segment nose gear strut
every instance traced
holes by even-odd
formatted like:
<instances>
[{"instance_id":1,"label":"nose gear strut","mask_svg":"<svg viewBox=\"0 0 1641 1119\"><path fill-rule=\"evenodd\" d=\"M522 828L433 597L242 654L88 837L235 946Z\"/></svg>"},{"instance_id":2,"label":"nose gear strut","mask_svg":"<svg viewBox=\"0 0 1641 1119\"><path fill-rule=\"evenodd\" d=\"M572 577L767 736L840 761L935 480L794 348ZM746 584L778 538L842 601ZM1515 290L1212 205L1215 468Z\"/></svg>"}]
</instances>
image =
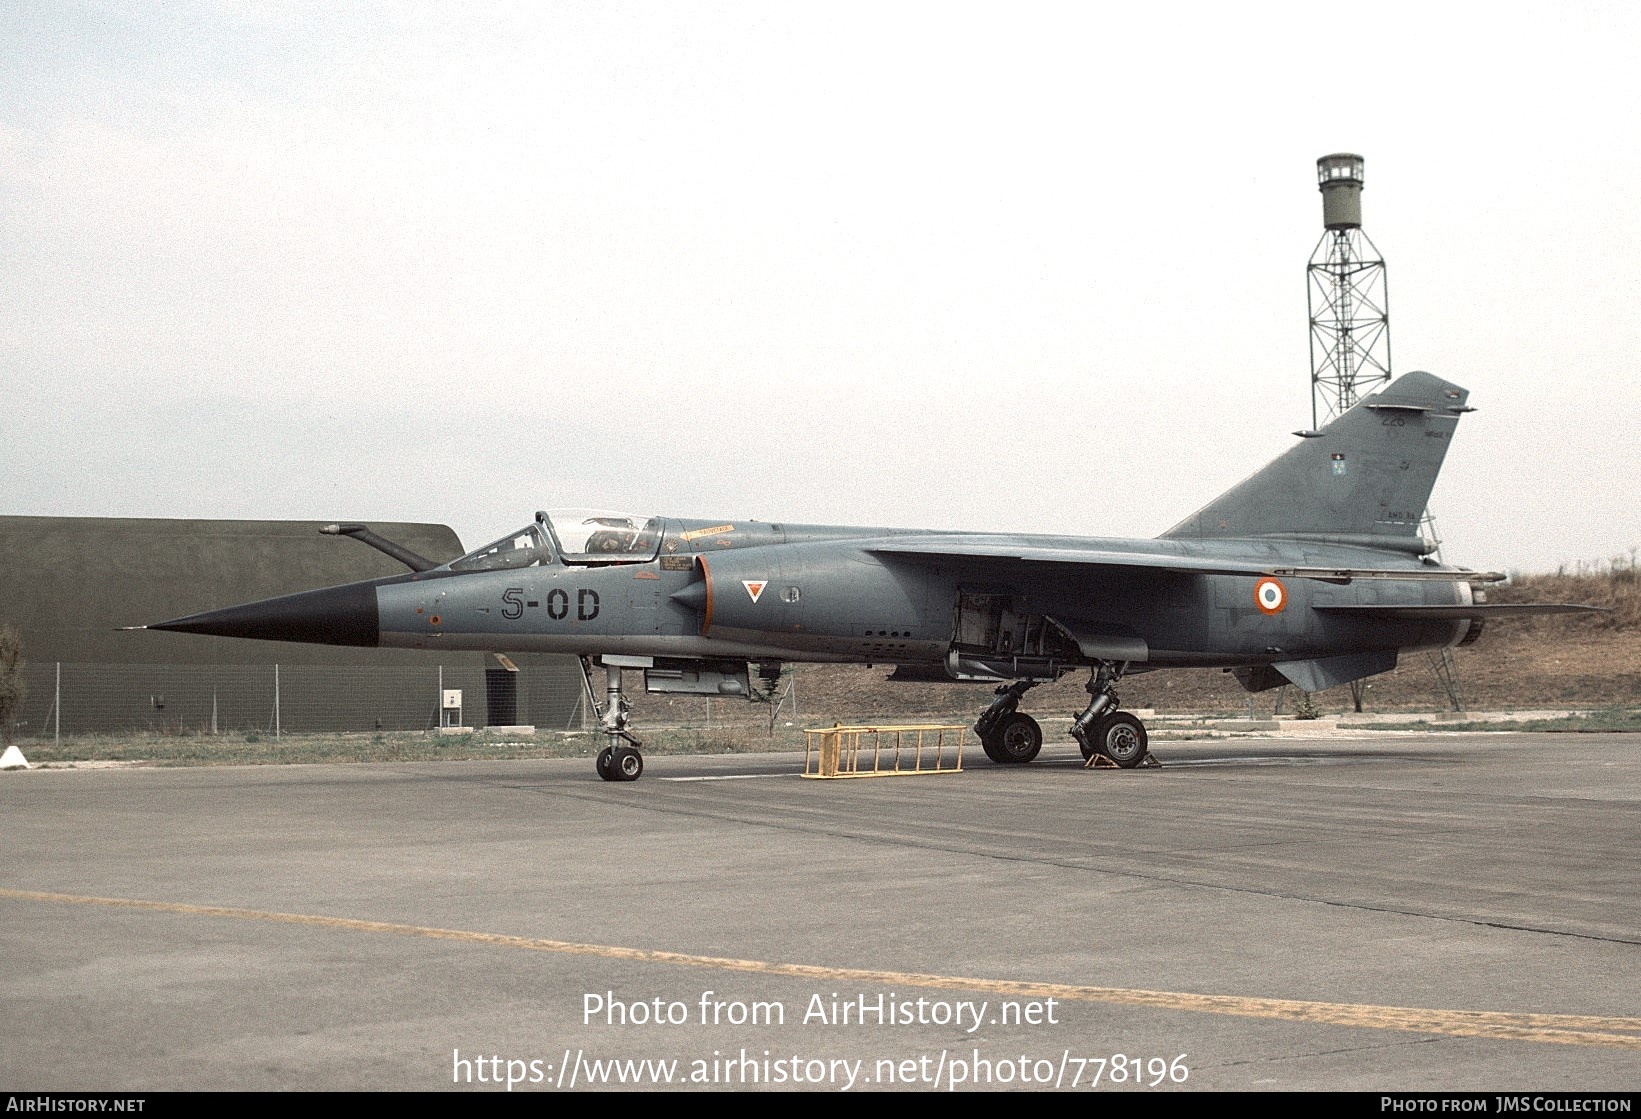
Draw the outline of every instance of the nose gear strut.
<instances>
[{"instance_id":1,"label":"nose gear strut","mask_svg":"<svg viewBox=\"0 0 1641 1119\"><path fill-rule=\"evenodd\" d=\"M638 780L643 771L642 742L627 729L630 721L630 707L622 693L622 670L618 665L604 664L606 679L606 699L604 705L597 702L593 688L591 658L582 656L580 660L588 699L597 715L607 743L596 758L597 774L606 781L623 782Z\"/></svg>"}]
</instances>

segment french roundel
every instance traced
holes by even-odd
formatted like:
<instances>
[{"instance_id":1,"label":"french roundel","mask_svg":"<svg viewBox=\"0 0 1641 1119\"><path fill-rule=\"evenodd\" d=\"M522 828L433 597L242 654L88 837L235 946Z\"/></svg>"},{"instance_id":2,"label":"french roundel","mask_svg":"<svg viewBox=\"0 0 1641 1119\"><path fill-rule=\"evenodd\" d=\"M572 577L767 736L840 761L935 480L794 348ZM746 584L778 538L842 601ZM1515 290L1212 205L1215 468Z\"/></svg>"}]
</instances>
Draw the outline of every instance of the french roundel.
<instances>
[{"instance_id":1,"label":"french roundel","mask_svg":"<svg viewBox=\"0 0 1641 1119\"><path fill-rule=\"evenodd\" d=\"M1285 586L1280 580L1273 578L1262 578L1256 584L1254 591L1255 602L1259 610L1266 615L1280 614L1285 608L1287 597Z\"/></svg>"}]
</instances>

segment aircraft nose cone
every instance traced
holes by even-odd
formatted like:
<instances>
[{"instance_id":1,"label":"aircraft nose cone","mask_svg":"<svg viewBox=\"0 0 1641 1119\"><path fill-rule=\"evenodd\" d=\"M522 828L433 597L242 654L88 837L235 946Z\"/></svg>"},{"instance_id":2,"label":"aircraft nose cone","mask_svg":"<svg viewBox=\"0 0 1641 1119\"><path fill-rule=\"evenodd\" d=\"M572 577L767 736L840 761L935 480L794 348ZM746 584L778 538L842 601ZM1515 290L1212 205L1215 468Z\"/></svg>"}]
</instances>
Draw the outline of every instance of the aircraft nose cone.
<instances>
[{"instance_id":1,"label":"aircraft nose cone","mask_svg":"<svg viewBox=\"0 0 1641 1119\"><path fill-rule=\"evenodd\" d=\"M293 594L194 615L150 625L145 628L225 637L371 647L379 645L379 618L375 582L364 582Z\"/></svg>"}]
</instances>

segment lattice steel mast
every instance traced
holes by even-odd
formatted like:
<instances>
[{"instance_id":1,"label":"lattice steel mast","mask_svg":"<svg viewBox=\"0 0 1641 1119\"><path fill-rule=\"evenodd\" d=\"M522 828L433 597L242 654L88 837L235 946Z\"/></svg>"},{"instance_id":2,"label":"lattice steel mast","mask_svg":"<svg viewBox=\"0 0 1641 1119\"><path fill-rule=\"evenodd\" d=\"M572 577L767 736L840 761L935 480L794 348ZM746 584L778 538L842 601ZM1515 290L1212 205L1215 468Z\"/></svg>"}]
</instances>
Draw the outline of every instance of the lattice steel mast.
<instances>
[{"instance_id":1,"label":"lattice steel mast","mask_svg":"<svg viewBox=\"0 0 1641 1119\"><path fill-rule=\"evenodd\" d=\"M1361 197L1364 158L1351 153L1336 153L1317 159L1319 187L1323 197L1324 232L1313 253L1308 268L1308 297L1313 417L1314 430L1354 406L1360 394L1390 380L1391 370L1386 262L1361 228Z\"/></svg>"},{"instance_id":2,"label":"lattice steel mast","mask_svg":"<svg viewBox=\"0 0 1641 1119\"><path fill-rule=\"evenodd\" d=\"M1324 232L1312 254L1307 272L1310 337L1313 431L1355 405L1360 396L1389 382L1392 376L1386 264L1379 252L1361 228L1361 195L1364 179L1364 157L1350 153L1334 153L1317 159L1318 186L1323 198ZM1454 710L1463 710L1456 669L1450 649L1431 654L1431 664ZM1433 513L1425 509L1422 526L1439 560L1439 546ZM1355 710L1362 711L1363 680L1350 684Z\"/></svg>"}]
</instances>

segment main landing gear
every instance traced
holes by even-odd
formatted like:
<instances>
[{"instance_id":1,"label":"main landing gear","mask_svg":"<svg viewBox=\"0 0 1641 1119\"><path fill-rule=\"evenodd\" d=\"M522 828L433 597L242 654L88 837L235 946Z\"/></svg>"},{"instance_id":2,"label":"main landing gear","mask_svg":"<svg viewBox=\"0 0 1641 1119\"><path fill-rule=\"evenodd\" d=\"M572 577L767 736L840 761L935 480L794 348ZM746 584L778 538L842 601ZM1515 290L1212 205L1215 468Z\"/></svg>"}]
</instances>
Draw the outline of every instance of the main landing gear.
<instances>
[{"instance_id":1,"label":"main landing gear","mask_svg":"<svg viewBox=\"0 0 1641 1119\"><path fill-rule=\"evenodd\" d=\"M1040 752L1043 737L1041 727L1035 719L1017 710L1022 695L1040 681L1024 680L996 688L996 699L977 720L974 727L988 758L997 764L1021 764L1031 762Z\"/></svg>"},{"instance_id":2,"label":"main landing gear","mask_svg":"<svg viewBox=\"0 0 1641 1119\"><path fill-rule=\"evenodd\" d=\"M1101 661L1086 687L1092 698L1087 708L1074 719L1070 732L1077 741L1086 763L1092 767L1102 758L1122 769L1139 767L1148 756L1148 734L1142 721L1132 714L1118 710L1118 699L1113 687L1127 669L1127 662ZM1042 729L1035 719L1017 710L1023 694L1041 681L1023 680L997 687L996 698L973 725L988 758L999 764L1022 764L1032 761L1042 748Z\"/></svg>"},{"instance_id":3,"label":"main landing gear","mask_svg":"<svg viewBox=\"0 0 1641 1119\"><path fill-rule=\"evenodd\" d=\"M597 756L596 767L599 776L605 781L625 782L638 780L643 771L642 743L627 729L630 721L630 708L622 694L622 670L618 666L606 664L606 702L601 706L593 699L607 743ZM590 659L583 657L582 668L590 699L593 695Z\"/></svg>"},{"instance_id":4,"label":"main landing gear","mask_svg":"<svg viewBox=\"0 0 1641 1119\"><path fill-rule=\"evenodd\" d=\"M1117 711L1118 699L1113 687L1127 668L1127 662L1101 661L1085 687L1092 697L1089 705L1073 722L1070 733L1077 740L1086 764L1092 767L1100 755L1108 758L1120 768L1136 768L1148 756L1148 736L1142 721L1130 713Z\"/></svg>"}]
</instances>

